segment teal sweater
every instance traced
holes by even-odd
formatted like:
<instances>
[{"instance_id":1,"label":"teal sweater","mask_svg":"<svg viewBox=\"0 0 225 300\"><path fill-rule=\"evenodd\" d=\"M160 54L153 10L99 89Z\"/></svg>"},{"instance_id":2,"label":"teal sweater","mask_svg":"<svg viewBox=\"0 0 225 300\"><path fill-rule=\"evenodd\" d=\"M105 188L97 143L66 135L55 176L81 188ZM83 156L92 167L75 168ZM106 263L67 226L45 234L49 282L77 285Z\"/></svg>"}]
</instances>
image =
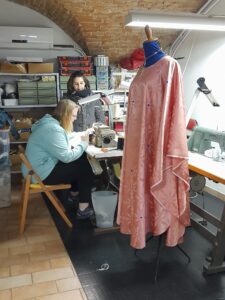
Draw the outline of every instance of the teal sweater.
<instances>
[{"instance_id":1,"label":"teal sweater","mask_svg":"<svg viewBox=\"0 0 225 300\"><path fill-rule=\"evenodd\" d=\"M75 148L71 149L69 142L69 137L66 131L62 128L57 120L47 113L46 115L34 124L31 129L31 135L28 142L26 149L26 155L33 168L41 178L42 180L46 179L51 172L59 161L66 163L72 162L80 157L86 149L89 143L84 142L80 142ZM27 168L22 163L21 170L24 177L25 177L27 173Z\"/></svg>"}]
</instances>

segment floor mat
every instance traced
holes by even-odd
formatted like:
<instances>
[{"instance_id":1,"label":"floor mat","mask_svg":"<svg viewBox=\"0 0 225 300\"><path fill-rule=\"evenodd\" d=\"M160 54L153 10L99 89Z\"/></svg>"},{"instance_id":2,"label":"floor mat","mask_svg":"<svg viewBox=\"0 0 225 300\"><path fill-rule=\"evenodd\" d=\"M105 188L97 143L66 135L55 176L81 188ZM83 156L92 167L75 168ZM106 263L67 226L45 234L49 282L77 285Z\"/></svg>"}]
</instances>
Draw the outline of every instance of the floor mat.
<instances>
[{"instance_id":1,"label":"floor mat","mask_svg":"<svg viewBox=\"0 0 225 300\"><path fill-rule=\"evenodd\" d=\"M89 300L122 300L126 299L161 300L225 300L225 272L212 275L205 275L202 271L205 258L210 252L212 248L211 244L191 227L186 230L184 242L181 246L191 258L190 264L187 259L177 247L168 248L163 245L161 247L157 281L154 281L156 266L157 249L159 237L155 237L148 242L145 249L137 251L136 256L134 249L129 246L129 236L121 234L119 231L100 234L96 232L92 222L88 220L76 220L75 215L75 210L71 205L67 208L67 212L74 225L73 229L68 228L57 214L54 209L50 209L66 248L75 268L84 290ZM207 193L205 196L205 207L219 216L223 207L223 203ZM202 198L199 196L192 201L198 202L201 207Z\"/></svg>"}]
</instances>

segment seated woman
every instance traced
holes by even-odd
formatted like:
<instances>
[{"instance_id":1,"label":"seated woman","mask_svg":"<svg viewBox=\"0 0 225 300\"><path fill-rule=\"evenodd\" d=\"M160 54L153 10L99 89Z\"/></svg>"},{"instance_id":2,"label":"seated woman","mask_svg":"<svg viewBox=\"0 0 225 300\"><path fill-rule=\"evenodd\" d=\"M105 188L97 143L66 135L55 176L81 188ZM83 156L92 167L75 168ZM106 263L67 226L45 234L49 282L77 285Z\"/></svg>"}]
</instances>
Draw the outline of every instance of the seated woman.
<instances>
[{"instance_id":1,"label":"seated woman","mask_svg":"<svg viewBox=\"0 0 225 300\"><path fill-rule=\"evenodd\" d=\"M104 124L105 122L105 118L102 106L101 99L85 104L80 107L80 111L78 113L76 122L74 122L74 131L79 132L87 129L92 127L93 123L100 122ZM90 89L90 85L88 79L84 75L82 71L75 71L70 77L67 84L67 97L73 101L77 104L79 99L92 95L92 93Z\"/></svg>"},{"instance_id":2,"label":"seated woman","mask_svg":"<svg viewBox=\"0 0 225 300\"><path fill-rule=\"evenodd\" d=\"M68 99L66 99L59 102L52 115L47 114L33 125L31 131L31 135L28 141L25 154L32 166L45 184L53 185L54 184L70 184L79 191L79 207L77 211L77 218L82 219L88 218L94 213L90 206L91 200L91 189L94 175L86 156L84 153L88 145L89 137L87 132L80 133L80 142L75 146L71 148L69 141L69 136L73 129L73 123L76 119L79 108L74 102ZM21 169L24 176L26 176L27 172L25 165L22 165Z\"/></svg>"}]
</instances>

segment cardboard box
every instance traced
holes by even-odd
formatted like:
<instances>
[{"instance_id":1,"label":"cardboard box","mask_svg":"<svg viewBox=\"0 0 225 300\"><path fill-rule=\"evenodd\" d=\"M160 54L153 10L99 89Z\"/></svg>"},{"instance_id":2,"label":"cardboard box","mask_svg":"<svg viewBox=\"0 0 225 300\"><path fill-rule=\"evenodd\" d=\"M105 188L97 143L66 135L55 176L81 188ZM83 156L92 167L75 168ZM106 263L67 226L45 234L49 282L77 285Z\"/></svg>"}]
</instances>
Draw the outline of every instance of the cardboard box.
<instances>
[{"instance_id":1,"label":"cardboard box","mask_svg":"<svg viewBox=\"0 0 225 300\"><path fill-rule=\"evenodd\" d=\"M0 72L3 73L16 73L25 74L27 73L26 64L17 64L5 63L1 63L0 66Z\"/></svg>"},{"instance_id":2,"label":"cardboard box","mask_svg":"<svg viewBox=\"0 0 225 300\"><path fill-rule=\"evenodd\" d=\"M19 153L15 154L10 154L9 158L11 162L11 170L15 171L19 171L21 166L21 160L19 156Z\"/></svg>"},{"instance_id":3,"label":"cardboard box","mask_svg":"<svg viewBox=\"0 0 225 300\"><path fill-rule=\"evenodd\" d=\"M54 71L54 64L52 63L28 63L28 73L31 74L49 73L53 73Z\"/></svg>"}]
</instances>

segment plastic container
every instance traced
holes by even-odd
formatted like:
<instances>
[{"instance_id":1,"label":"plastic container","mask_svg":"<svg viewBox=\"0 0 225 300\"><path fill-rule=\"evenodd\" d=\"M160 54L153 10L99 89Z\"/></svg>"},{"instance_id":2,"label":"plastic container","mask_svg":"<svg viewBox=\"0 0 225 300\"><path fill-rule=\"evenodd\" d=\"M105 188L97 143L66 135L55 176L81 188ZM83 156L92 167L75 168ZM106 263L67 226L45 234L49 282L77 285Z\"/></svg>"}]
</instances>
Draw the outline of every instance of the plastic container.
<instances>
[{"instance_id":1,"label":"plastic container","mask_svg":"<svg viewBox=\"0 0 225 300\"><path fill-rule=\"evenodd\" d=\"M7 129L0 129L0 166L5 166L9 165L9 152L10 148L9 131L11 130Z\"/></svg>"},{"instance_id":2,"label":"plastic container","mask_svg":"<svg viewBox=\"0 0 225 300\"><path fill-rule=\"evenodd\" d=\"M7 207L11 205L11 173L10 166L0 165L0 192L1 190L0 197L0 208Z\"/></svg>"},{"instance_id":3,"label":"plastic container","mask_svg":"<svg viewBox=\"0 0 225 300\"><path fill-rule=\"evenodd\" d=\"M92 193L92 199L93 207L95 212L96 220L96 226L100 228L108 228L113 227L115 210L117 205L118 197L118 193L113 191L97 191Z\"/></svg>"}]
</instances>

